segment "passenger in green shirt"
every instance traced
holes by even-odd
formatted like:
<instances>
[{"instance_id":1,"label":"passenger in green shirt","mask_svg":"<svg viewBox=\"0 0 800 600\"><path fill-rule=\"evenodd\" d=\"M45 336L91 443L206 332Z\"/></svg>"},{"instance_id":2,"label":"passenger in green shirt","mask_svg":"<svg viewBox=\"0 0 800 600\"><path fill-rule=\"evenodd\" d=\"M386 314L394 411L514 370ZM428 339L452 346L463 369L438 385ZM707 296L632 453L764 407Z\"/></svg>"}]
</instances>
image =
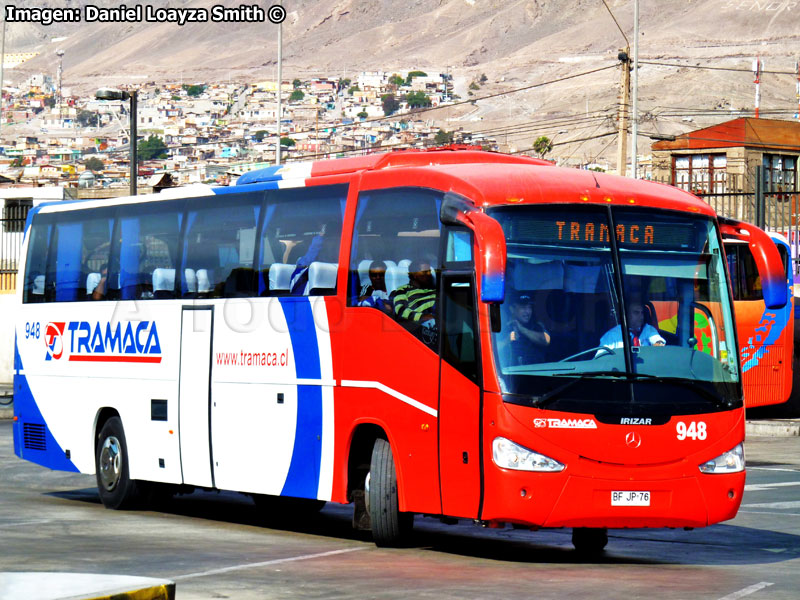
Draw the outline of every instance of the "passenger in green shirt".
<instances>
[{"instance_id":1,"label":"passenger in green shirt","mask_svg":"<svg viewBox=\"0 0 800 600\"><path fill-rule=\"evenodd\" d=\"M426 323L435 320L436 291L430 263L418 260L414 260L409 266L409 283L395 290L392 297L392 303L395 314L400 318L417 323Z\"/></svg>"}]
</instances>

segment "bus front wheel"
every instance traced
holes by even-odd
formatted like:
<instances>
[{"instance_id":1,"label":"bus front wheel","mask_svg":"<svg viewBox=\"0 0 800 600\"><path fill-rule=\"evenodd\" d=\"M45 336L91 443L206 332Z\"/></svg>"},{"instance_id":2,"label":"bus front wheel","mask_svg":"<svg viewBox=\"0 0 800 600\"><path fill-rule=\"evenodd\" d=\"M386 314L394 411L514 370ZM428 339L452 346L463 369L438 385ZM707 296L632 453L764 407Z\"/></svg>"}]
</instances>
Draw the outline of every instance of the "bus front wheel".
<instances>
[{"instance_id":1,"label":"bus front wheel","mask_svg":"<svg viewBox=\"0 0 800 600\"><path fill-rule=\"evenodd\" d=\"M96 442L96 478L100 498L105 508L118 509L132 508L141 500L141 492L139 483L130 479L128 454L124 431L120 417L114 416L106 421L99 433Z\"/></svg>"},{"instance_id":2,"label":"bus front wheel","mask_svg":"<svg viewBox=\"0 0 800 600\"><path fill-rule=\"evenodd\" d=\"M365 482L367 502L367 507L370 517L373 539L377 546L388 547L401 545L408 536L413 526L413 514L399 512L398 491L396 473L391 446L387 440L379 438L375 442L372 453L370 471Z\"/></svg>"},{"instance_id":3,"label":"bus front wheel","mask_svg":"<svg viewBox=\"0 0 800 600\"><path fill-rule=\"evenodd\" d=\"M572 542L576 550L581 553L588 554L598 554L604 550L608 542L608 533L606 528L573 528L572 537Z\"/></svg>"}]
</instances>

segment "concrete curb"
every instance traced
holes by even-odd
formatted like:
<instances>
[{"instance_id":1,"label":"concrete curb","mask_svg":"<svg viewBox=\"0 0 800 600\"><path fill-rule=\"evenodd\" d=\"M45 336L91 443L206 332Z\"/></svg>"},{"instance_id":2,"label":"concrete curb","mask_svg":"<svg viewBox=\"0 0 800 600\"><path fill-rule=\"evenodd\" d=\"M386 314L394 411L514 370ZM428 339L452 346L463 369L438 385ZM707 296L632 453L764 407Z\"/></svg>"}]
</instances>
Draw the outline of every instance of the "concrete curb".
<instances>
[{"instance_id":1,"label":"concrete curb","mask_svg":"<svg viewBox=\"0 0 800 600\"><path fill-rule=\"evenodd\" d=\"M5 402L12 399L11 403L7 405L3 404L0 404L0 420L8 420L13 418L13 401L12 396L4 396L0 395L0 401Z\"/></svg>"},{"instance_id":2,"label":"concrete curb","mask_svg":"<svg viewBox=\"0 0 800 600\"><path fill-rule=\"evenodd\" d=\"M746 436L752 436L777 437L795 437L800 436L800 419L785 419L781 420L746 421Z\"/></svg>"},{"instance_id":3,"label":"concrete curb","mask_svg":"<svg viewBox=\"0 0 800 600\"><path fill-rule=\"evenodd\" d=\"M23 598L33 600L175 600L175 583L171 581L142 577L96 574L51 573L25 572L18 573L0 572L0 598Z\"/></svg>"}]
</instances>

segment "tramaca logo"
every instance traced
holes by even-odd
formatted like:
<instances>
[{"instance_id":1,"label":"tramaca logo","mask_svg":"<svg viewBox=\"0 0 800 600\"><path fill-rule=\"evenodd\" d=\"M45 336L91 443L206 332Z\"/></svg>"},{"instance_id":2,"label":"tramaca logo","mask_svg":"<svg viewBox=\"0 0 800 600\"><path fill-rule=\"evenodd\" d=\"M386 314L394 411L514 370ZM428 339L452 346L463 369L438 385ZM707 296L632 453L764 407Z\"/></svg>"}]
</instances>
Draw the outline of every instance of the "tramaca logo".
<instances>
[{"instance_id":1,"label":"tramaca logo","mask_svg":"<svg viewBox=\"0 0 800 600\"><path fill-rule=\"evenodd\" d=\"M143 321L112 324L108 322L71 321L73 322L49 322L45 328L44 339L46 347L46 361L59 360L67 352L67 361L95 362L161 363L162 353L155 321Z\"/></svg>"},{"instance_id":2,"label":"tramaca logo","mask_svg":"<svg viewBox=\"0 0 800 600\"><path fill-rule=\"evenodd\" d=\"M45 359L47 361L60 359L63 353L64 345L63 338L65 323L63 322L55 323L51 322L46 325L44 333L44 339L46 346L47 353Z\"/></svg>"}]
</instances>

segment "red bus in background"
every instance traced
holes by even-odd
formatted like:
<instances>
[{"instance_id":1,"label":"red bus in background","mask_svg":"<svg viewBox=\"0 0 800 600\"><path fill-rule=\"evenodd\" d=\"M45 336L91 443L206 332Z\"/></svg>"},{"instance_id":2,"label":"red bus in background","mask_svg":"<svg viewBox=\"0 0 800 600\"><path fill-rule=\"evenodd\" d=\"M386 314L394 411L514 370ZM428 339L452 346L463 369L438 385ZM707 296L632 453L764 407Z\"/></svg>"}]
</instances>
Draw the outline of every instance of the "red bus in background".
<instances>
[{"instance_id":1,"label":"red bus in background","mask_svg":"<svg viewBox=\"0 0 800 600\"><path fill-rule=\"evenodd\" d=\"M354 503L354 526L370 530L379 546L403 543L417 514L474 520L486 526L571 527L576 549L597 552L607 545L607 528L702 527L735 517L744 492L744 404L734 311L720 225L711 207L687 192L653 183L558 167L534 159L467 150L400 152L269 168L245 174L234 187L173 189L169 194L43 206L32 210L26 232L15 362L15 454L51 468L96 473L100 498L110 508L129 506L153 490L228 489L267 499ZM743 222L721 227L750 234L766 306L785 306L787 289L779 253L763 232Z\"/></svg>"},{"instance_id":2,"label":"red bus in background","mask_svg":"<svg viewBox=\"0 0 800 600\"><path fill-rule=\"evenodd\" d=\"M769 242L778 248L788 291L786 304L773 306L766 305L762 288L762 275L754 259L754 251L758 251L747 233L731 222L723 225L723 236L734 301L746 409L785 403L790 399L792 392L794 337L793 279L790 248L785 238L777 233L769 233Z\"/></svg>"}]
</instances>

